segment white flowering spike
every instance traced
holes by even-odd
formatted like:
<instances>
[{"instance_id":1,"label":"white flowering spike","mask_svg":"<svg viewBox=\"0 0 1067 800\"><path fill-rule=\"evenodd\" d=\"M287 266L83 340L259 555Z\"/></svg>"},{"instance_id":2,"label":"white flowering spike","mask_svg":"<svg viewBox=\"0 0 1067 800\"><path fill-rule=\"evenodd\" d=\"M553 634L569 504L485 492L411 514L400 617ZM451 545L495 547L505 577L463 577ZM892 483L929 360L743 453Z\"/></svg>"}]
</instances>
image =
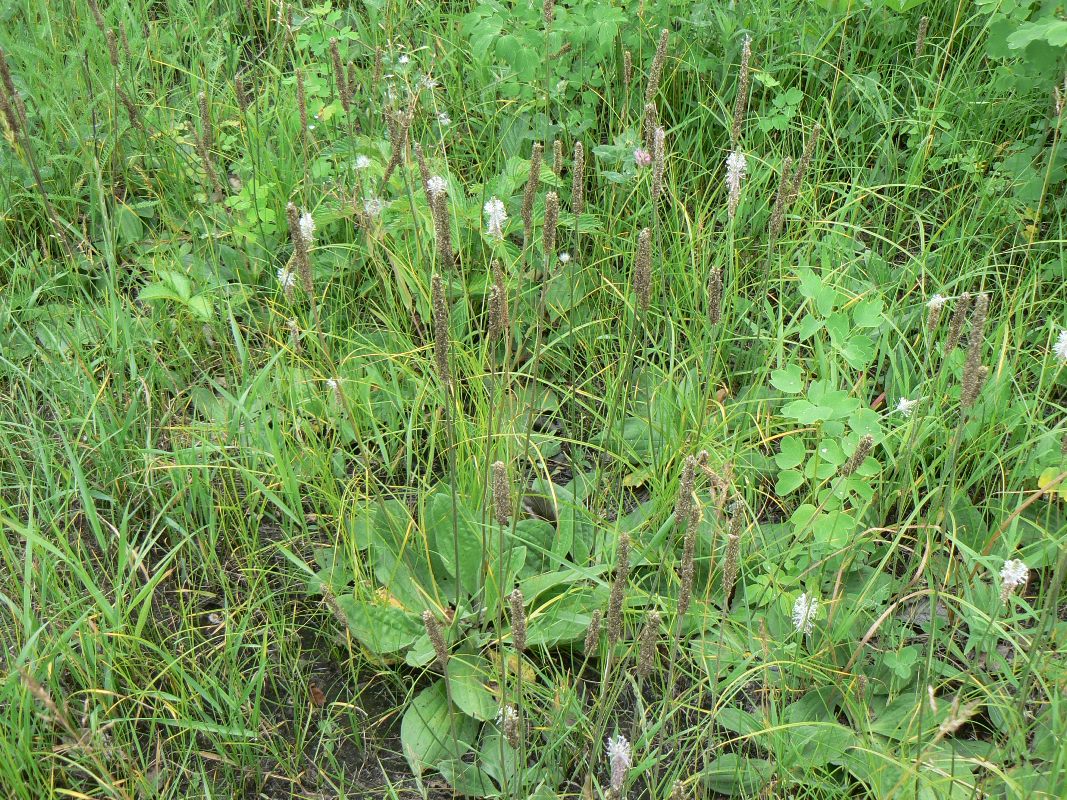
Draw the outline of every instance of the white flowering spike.
<instances>
[{"instance_id":1,"label":"white flowering spike","mask_svg":"<svg viewBox=\"0 0 1067 800\"><path fill-rule=\"evenodd\" d=\"M1053 352L1056 358L1063 362L1067 363L1067 329L1061 330L1061 332L1053 348Z\"/></svg>"},{"instance_id":2,"label":"white flowering spike","mask_svg":"<svg viewBox=\"0 0 1067 800\"><path fill-rule=\"evenodd\" d=\"M334 378L329 378L326 382L329 389L336 391L339 387L339 383L338 379Z\"/></svg>"},{"instance_id":3,"label":"white flowering spike","mask_svg":"<svg viewBox=\"0 0 1067 800\"><path fill-rule=\"evenodd\" d=\"M435 198L439 195L447 192L447 182L443 177L434 175L426 180L426 189L429 195Z\"/></svg>"},{"instance_id":4,"label":"white flowering spike","mask_svg":"<svg viewBox=\"0 0 1067 800\"><path fill-rule=\"evenodd\" d=\"M295 286L297 278L296 273L284 267L282 267L277 270L276 276L281 288L287 293L291 292Z\"/></svg>"},{"instance_id":5,"label":"white flowering spike","mask_svg":"<svg viewBox=\"0 0 1067 800\"><path fill-rule=\"evenodd\" d=\"M376 218L381 215L384 208L384 203L380 198L372 197L365 200L363 204L364 213L371 218Z\"/></svg>"},{"instance_id":6,"label":"white flowering spike","mask_svg":"<svg viewBox=\"0 0 1067 800\"><path fill-rule=\"evenodd\" d=\"M940 294L934 294L926 303L927 308L932 309L940 309L949 301L946 297Z\"/></svg>"},{"instance_id":7,"label":"white flowering spike","mask_svg":"<svg viewBox=\"0 0 1067 800\"><path fill-rule=\"evenodd\" d=\"M627 771L631 764L632 752L630 744L623 735L619 734L613 738L608 738L606 748L611 771L610 786L614 792L621 793L624 784Z\"/></svg>"},{"instance_id":8,"label":"white flowering spike","mask_svg":"<svg viewBox=\"0 0 1067 800\"><path fill-rule=\"evenodd\" d=\"M1025 563L1017 559L1010 559L1005 561L1000 573L1002 582L1001 597L1004 602L1020 587L1025 586L1029 578L1029 569Z\"/></svg>"},{"instance_id":9,"label":"white flowering spike","mask_svg":"<svg viewBox=\"0 0 1067 800\"><path fill-rule=\"evenodd\" d=\"M440 126L447 126L451 124L452 120L448 113L442 111L437 113L437 120Z\"/></svg>"},{"instance_id":10,"label":"white flowering spike","mask_svg":"<svg viewBox=\"0 0 1067 800\"><path fill-rule=\"evenodd\" d=\"M896 411L906 418L911 417L915 408L920 401L917 399L914 400L901 397L896 406Z\"/></svg>"},{"instance_id":11,"label":"white flowering spike","mask_svg":"<svg viewBox=\"0 0 1067 800\"><path fill-rule=\"evenodd\" d=\"M794 626L798 632L810 634L813 629L814 623L818 615L819 605L818 599L804 592L796 600L793 607L792 618Z\"/></svg>"},{"instance_id":12,"label":"white flowering spike","mask_svg":"<svg viewBox=\"0 0 1067 800\"><path fill-rule=\"evenodd\" d=\"M408 64L410 60L409 56L405 55L400 55L397 60L397 63L403 65Z\"/></svg>"},{"instance_id":13,"label":"white flowering spike","mask_svg":"<svg viewBox=\"0 0 1067 800\"><path fill-rule=\"evenodd\" d=\"M561 252L558 256L560 262L564 264L568 263L571 259L571 255L567 252Z\"/></svg>"},{"instance_id":14,"label":"white flowering spike","mask_svg":"<svg viewBox=\"0 0 1067 800\"><path fill-rule=\"evenodd\" d=\"M729 213L730 220L734 219L740 198L741 182L745 175L747 167L747 161L743 153L739 151L731 151L726 160L726 182L728 191Z\"/></svg>"},{"instance_id":15,"label":"white flowering spike","mask_svg":"<svg viewBox=\"0 0 1067 800\"><path fill-rule=\"evenodd\" d=\"M315 224L314 219L309 212L304 212L299 219L299 227L301 235L308 246L312 243L315 230Z\"/></svg>"},{"instance_id":16,"label":"white flowering spike","mask_svg":"<svg viewBox=\"0 0 1067 800\"><path fill-rule=\"evenodd\" d=\"M487 235L501 239L503 238L503 226L508 218L503 202L498 197L491 197L484 205L484 209L487 219Z\"/></svg>"},{"instance_id":17,"label":"white flowering spike","mask_svg":"<svg viewBox=\"0 0 1067 800\"><path fill-rule=\"evenodd\" d=\"M424 74L419 81L420 85L424 88L431 91L437 87L437 80L428 74Z\"/></svg>"},{"instance_id":18,"label":"white flowering spike","mask_svg":"<svg viewBox=\"0 0 1067 800\"><path fill-rule=\"evenodd\" d=\"M355 158L354 165L355 169L360 170L364 170L370 167L371 163L371 159L365 155L360 155Z\"/></svg>"}]
</instances>

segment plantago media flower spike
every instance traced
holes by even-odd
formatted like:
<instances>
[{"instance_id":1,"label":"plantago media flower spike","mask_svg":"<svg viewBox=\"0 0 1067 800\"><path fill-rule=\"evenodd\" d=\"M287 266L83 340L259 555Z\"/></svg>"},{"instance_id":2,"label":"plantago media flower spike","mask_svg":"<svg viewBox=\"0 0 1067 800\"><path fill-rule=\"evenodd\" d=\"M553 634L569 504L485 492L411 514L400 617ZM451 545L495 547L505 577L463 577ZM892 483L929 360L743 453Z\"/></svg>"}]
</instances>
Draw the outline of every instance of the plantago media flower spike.
<instances>
[{"instance_id":1,"label":"plantago media flower spike","mask_svg":"<svg viewBox=\"0 0 1067 800\"><path fill-rule=\"evenodd\" d=\"M1067 329L1063 329L1060 333L1057 340L1052 349L1053 354L1056 359L1067 364Z\"/></svg>"},{"instance_id":2,"label":"plantago media flower spike","mask_svg":"<svg viewBox=\"0 0 1067 800\"><path fill-rule=\"evenodd\" d=\"M606 747L610 768L610 788L616 797L620 796L624 786L627 773L631 765L632 753L631 745L621 733L613 738L608 738Z\"/></svg>"},{"instance_id":3,"label":"plantago media flower spike","mask_svg":"<svg viewBox=\"0 0 1067 800\"><path fill-rule=\"evenodd\" d=\"M246 88L240 71L235 77L234 85L235 89L235 96L239 107L242 112L247 112L250 103Z\"/></svg>"},{"instance_id":4,"label":"plantago media flower spike","mask_svg":"<svg viewBox=\"0 0 1067 800\"><path fill-rule=\"evenodd\" d=\"M659 126L655 131L653 139L653 167L652 194L653 198L658 200L663 190L663 182L665 170L665 129Z\"/></svg>"},{"instance_id":5,"label":"plantago media flower spike","mask_svg":"<svg viewBox=\"0 0 1067 800\"><path fill-rule=\"evenodd\" d=\"M337 39L334 36L329 41L329 46L335 83L338 94L343 109L347 114L351 108L351 91L348 85L345 69L341 58Z\"/></svg>"},{"instance_id":6,"label":"plantago media flower spike","mask_svg":"<svg viewBox=\"0 0 1067 800\"><path fill-rule=\"evenodd\" d=\"M644 115L642 125L642 138L644 146L644 150L650 153L654 147L654 139L655 131L658 126L658 114L657 109L654 103L650 101L644 105Z\"/></svg>"},{"instance_id":7,"label":"plantago media flower spike","mask_svg":"<svg viewBox=\"0 0 1067 800\"><path fill-rule=\"evenodd\" d=\"M919 22L913 54L913 60L918 61L924 53L929 22L929 16L923 16Z\"/></svg>"},{"instance_id":8,"label":"plantago media flower spike","mask_svg":"<svg viewBox=\"0 0 1067 800\"><path fill-rule=\"evenodd\" d=\"M507 524L511 514L511 491L506 466L503 461L498 460L492 464L492 495L494 516L497 522L502 526Z\"/></svg>"},{"instance_id":9,"label":"plantago media flower spike","mask_svg":"<svg viewBox=\"0 0 1067 800\"><path fill-rule=\"evenodd\" d=\"M512 634L512 640L515 650L521 653L526 650L526 617L523 594L520 588L515 588L509 596L509 602L511 614Z\"/></svg>"},{"instance_id":10,"label":"plantago media flower spike","mask_svg":"<svg viewBox=\"0 0 1067 800\"><path fill-rule=\"evenodd\" d=\"M784 225L784 217L790 189L791 174L793 161L791 157L786 157L783 162L781 175L774 203L769 225L769 236L771 243L775 242L781 233Z\"/></svg>"},{"instance_id":11,"label":"plantago media flower spike","mask_svg":"<svg viewBox=\"0 0 1067 800\"><path fill-rule=\"evenodd\" d=\"M819 601L814 596L810 596L805 592L798 597L794 604L792 615L793 623L796 630L804 634L810 634L813 630L814 623L818 615L819 607Z\"/></svg>"},{"instance_id":12,"label":"plantago media flower spike","mask_svg":"<svg viewBox=\"0 0 1067 800\"><path fill-rule=\"evenodd\" d=\"M718 267L714 267L710 270L708 286L708 316L710 324L717 325L721 320L721 311L723 291L722 271Z\"/></svg>"},{"instance_id":13,"label":"plantago media flower spike","mask_svg":"<svg viewBox=\"0 0 1067 800\"><path fill-rule=\"evenodd\" d=\"M584 209L584 163L585 159L584 146L581 141L577 141L574 146L572 168L571 203L571 211L576 216L581 214Z\"/></svg>"},{"instance_id":14,"label":"plantago media flower spike","mask_svg":"<svg viewBox=\"0 0 1067 800\"><path fill-rule=\"evenodd\" d=\"M300 277L305 292L309 295L313 295L314 289L308 251L308 242L304 237L299 210L293 203L288 203L286 209L290 235L293 246L293 261L297 273Z\"/></svg>"},{"instance_id":15,"label":"plantago media flower spike","mask_svg":"<svg viewBox=\"0 0 1067 800\"><path fill-rule=\"evenodd\" d=\"M927 330L931 332L935 331L938 325L944 307L947 302L947 298L940 294L935 294L927 301L926 306L928 310L927 325Z\"/></svg>"},{"instance_id":16,"label":"plantago media flower spike","mask_svg":"<svg viewBox=\"0 0 1067 800\"><path fill-rule=\"evenodd\" d=\"M1025 563L1017 559L1011 559L1005 561L1000 573L1002 583L1001 594L1001 602L1006 602L1019 587L1024 587L1029 579L1029 569Z\"/></svg>"},{"instance_id":17,"label":"plantago media flower spike","mask_svg":"<svg viewBox=\"0 0 1067 800\"><path fill-rule=\"evenodd\" d=\"M559 217L559 201L557 193L553 191L547 194L545 202L545 215L542 241L546 262L550 260L555 250Z\"/></svg>"},{"instance_id":18,"label":"plantago media flower spike","mask_svg":"<svg viewBox=\"0 0 1067 800\"><path fill-rule=\"evenodd\" d=\"M533 218L532 214L534 202L539 185L543 149L541 143L535 143L532 148L528 178L524 192L521 210L521 216L524 226L524 240L528 243L532 235Z\"/></svg>"},{"instance_id":19,"label":"plantago media flower spike","mask_svg":"<svg viewBox=\"0 0 1067 800\"><path fill-rule=\"evenodd\" d=\"M638 648L637 674L640 679L645 679L651 674L655 662L661 617L657 611L653 610L648 612L644 626L639 637Z\"/></svg>"},{"instance_id":20,"label":"plantago media flower spike","mask_svg":"<svg viewBox=\"0 0 1067 800\"><path fill-rule=\"evenodd\" d=\"M449 653L445 643L440 624L439 622L430 610L423 611L422 617L425 629L433 647L435 658L440 668L443 672L447 671L447 667L449 659Z\"/></svg>"},{"instance_id":21,"label":"plantago media flower spike","mask_svg":"<svg viewBox=\"0 0 1067 800\"><path fill-rule=\"evenodd\" d=\"M302 138L306 138L308 129L308 119L303 71L298 68L295 72L298 112L300 123Z\"/></svg>"},{"instance_id":22,"label":"plantago media flower spike","mask_svg":"<svg viewBox=\"0 0 1067 800\"><path fill-rule=\"evenodd\" d=\"M589 624L584 642L584 652L587 658L592 656L596 651L599 643L602 615L601 611L598 609L594 611Z\"/></svg>"},{"instance_id":23,"label":"plantago media flower spike","mask_svg":"<svg viewBox=\"0 0 1067 800\"><path fill-rule=\"evenodd\" d=\"M873 437L868 434L861 437L853 454L840 469L839 474L842 477L848 477L856 472L872 449L873 443Z\"/></svg>"},{"instance_id":24,"label":"plantago media flower spike","mask_svg":"<svg viewBox=\"0 0 1067 800\"><path fill-rule=\"evenodd\" d=\"M683 551L680 574L680 588L677 613L680 621L683 620L691 603L695 570L695 552L696 534L702 515L699 505L694 505L690 510L683 543Z\"/></svg>"},{"instance_id":25,"label":"plantago media flower spike","mask_svg":"<svg viewBox=\"0 0 1067 800\"><path fill-rule=\"evenodd\" d=\"M735 150L738 146L746 112L748 95L751 46L751 37L746 35L743 44L741 62L739 72L737 93L734 106L731 133L731 141Z\"/></svg>"},{"instance_id":26,"label":"plantago media flower spike","mask_svg":"<svg viewBox=\"0 0 1067 800\"><path fill-rule=\"evenodd\" d=\"M950 321L948 337L945 347L945 352L946 356L955 349L961 337L963 326L970 308L971 302L971 296L969 292L965 292L957 298L955 309Z\"/></svg>"},{"instance_id":27,"label":"plantago media flower spike","mask_svg":"<svg viewBox=\"0 0 1067 800\"><path fill-rule=\"evenodd\" d=\"M553 143L553 171L557 176L557 177L562 175L563 163L563 143L561 139L556 139Z\"/></svg>"},{"instance_id":28,"label":"plantago media flower spike","mask_svg":"<svg viewBox=\"0 0 1067 800\"><path fill-rule=\"evenodd\" d=\"M726 182L728 193L728 207L729 217L731 222L735 217L739 203L741 190L741 184L747 168L747 160L742 152L735 150L730 153L726 160Z\"/></svg>"},{"instance_id":29,"label":"plantago media flower spike","mask_svg":"<svg viewBox=\"0 0 1067 800\"><path fill-rule=\"evenodd\" d=\"M666 55L669 31L665 28L661 30L659 41L650 69L648 84L646 89L645 98L646 103L651 101L655 96L658 91Z\"/></svg>"},{"instance_id":30,"label":"plantago media flower spike","mask_svg":"<svg viewBox=\"0 0 1067 800\"><path fill-rule=\"evenodd\" d=\"M609 648L619 641L622 631L622 609L628 582L629 564L629 537L625 532L620 534L617 547L615 574L610 596L607 617L607 635Z\"/></svg>"},{"instance_id":31,"label":"plantago media flower spike","mask_svg":"<svg viewBox=\"0 0 1067 800\"><path fill-rule=\"evenodd\" d=\"M815 148L821 133L821 127L817 122L813 128L811 134L806 143L796 170L794 174L791 188L787 201L787 208L798 197L801 186L813 159Z\"/></svg>"},{"instance_id":32,"label":"plantago media flower spike","mask_svg":"<svg viewBox=\"0 0 1067 800\"><path fill-rule=\"evenodd\" d=\"M439 274L435 273L431 280L432 306L434 337L434 352L438 376L447 391L451 388L451 377L449 361L449 313L442 280Z\"/></svg>"},{"instance_id":33,"label":"plantago media flower spike","mask_svg":"<svg viewBox=\"0 0 1067 800\"><path fill-rule=\"evenodd\" d=\"M692 455L685 457L682 473L680 479L674 514L676 525L680 527L688 523L693 506L694 498L693 494L697 467L697 459Z\"/></svg>"},{"instance_id":34,"label":"plantago media flower spike","mask_svg":"<svg viewBox=\"0 0 1067 800\"><path fill-rule=\"evenodd\" d=\"M632 54L630 50L626 50L623 55L623 83L628 88L632 81L633 65Z\"/></svg>"}]
</instances>

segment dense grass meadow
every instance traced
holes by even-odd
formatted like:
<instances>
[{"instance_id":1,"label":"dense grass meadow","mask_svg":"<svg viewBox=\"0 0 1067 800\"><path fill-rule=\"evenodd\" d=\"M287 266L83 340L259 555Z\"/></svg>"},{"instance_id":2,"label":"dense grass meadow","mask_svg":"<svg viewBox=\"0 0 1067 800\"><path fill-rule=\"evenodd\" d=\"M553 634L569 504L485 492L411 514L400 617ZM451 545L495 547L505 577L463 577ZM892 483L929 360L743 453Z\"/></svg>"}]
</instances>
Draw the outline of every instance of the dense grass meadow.
<instances>
[{"instance_id":1,"label":"dense grass meadow","mask_svg":"<svg viewBox=\"0 0 1067 800\"><path fill-rule=\"evenodd\" d=\"M0 0L0 797L15 800L442 798L571 799L1039 800L1067 798L1067 15L1059 5L1021 0L812 0L784 3L477 0Z\"/></svg>"}]
</instances>

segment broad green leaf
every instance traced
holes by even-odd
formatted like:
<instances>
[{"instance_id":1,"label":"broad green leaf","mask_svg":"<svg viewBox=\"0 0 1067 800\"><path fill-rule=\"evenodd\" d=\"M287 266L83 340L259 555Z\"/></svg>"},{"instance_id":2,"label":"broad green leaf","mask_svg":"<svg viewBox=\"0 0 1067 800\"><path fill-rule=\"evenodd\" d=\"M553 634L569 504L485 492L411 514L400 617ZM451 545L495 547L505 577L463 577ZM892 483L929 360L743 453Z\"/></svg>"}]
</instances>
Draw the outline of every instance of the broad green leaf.
<instances>
[{"instance_id":1,"label":"broad green leaf","mask_svg":"<svg viewBox=\"0 0 1067 800\"><path fill-rule=\"evenodd\" d=\"M451 492L441 490L431 498L427 507L427 534L430 541L434 543L435 552L451 576L458 579L465 590L472 595L477 592L480 585L483 558L481 525L463 502L459 499L454 513ZM458 551L459 563L455 563Z\"/></svg>"},{"instance_id":2,"label":"broad green leaf","mask_svg":"<svg viewBox=\"0 0 1067 800\"><path fill-rule=\"evenodd\" d=\"M782 369L771 371L771 384L776 388L786 393L793 394L801 392L804 387L804 383L800 366L795 364L789 364Z\"/></svg>"},{"instance_id":3,"label":"broad green leaf","mask_svg":"<svg viewBox=\"0 0 1067 800\"><path fill-rule=\"evenodd\" d=\"M727 753L718 757L707 766L704 775L705 785L714 792L727 795L742 795L751 796L756 794L767 784L773 771L772 762L762 759L750 758L733 753Z\"/></svg>"},{"instance_id":4,"label":"broad green leaf","mask_svg":"<svg viewBox=\"0 0 1067 800\"><path fill-rule=\"evenodd\" d=\"M396 652L412 644L424 630L417 616L395 607L375 604L357 600L350 596L337 597L338 604L344 612L348 626L354 636L362 645L375 654L387 654Z\"/></svg>"},{"instance_id":5,"label":"broad green leaf","mask_svg":"<svg viewBox=\"0 0 1067 800\"><path fill-rule=\"evenodd\" d=\"M479 726L477 721L457 711L450 710L444 680L439 680L418 694L405 711L401 726L400 738L404 753L412 772L418 774L445 759L458 759L469 749L477 734Z\"/></svg>"},{"instance_id":6,"label":"broad green leaf","mask_svg":"<svg viewBox=\"0 0 1067 800\"><path fill-rule=\"evenodd\" d=\"M500 705L487 685L494 680L493 668L489 661L480 655L470 654L455 654L448 661L447 676L453 699L458 708L469 716L482 721L490 720L496 717Z\"/></svg>"},{"instance_id":7,"label":"broad green leaf","mask_svg":"<svg viewBox=\"0 0 1067 800\"><path fill-rule=\"evenodd\" d=\"M801 436L789 436L780 440L780 451L775 457L776 464L782 469L790 469L799 465L804 459L807 452Z\"/></svg>"},{"instance_id":8,"label":"broad green leaf","mask_svg":"<svg viewBox=\"0 0 1067 800\"><path fill-rule=\"evenodd\" d=\"M800 472L794 469L789 469L781 472L778 477L775 487L775 492L780 496L785 496L799 488L805 481L804 475Z\"/></svg>"}]
</instances>

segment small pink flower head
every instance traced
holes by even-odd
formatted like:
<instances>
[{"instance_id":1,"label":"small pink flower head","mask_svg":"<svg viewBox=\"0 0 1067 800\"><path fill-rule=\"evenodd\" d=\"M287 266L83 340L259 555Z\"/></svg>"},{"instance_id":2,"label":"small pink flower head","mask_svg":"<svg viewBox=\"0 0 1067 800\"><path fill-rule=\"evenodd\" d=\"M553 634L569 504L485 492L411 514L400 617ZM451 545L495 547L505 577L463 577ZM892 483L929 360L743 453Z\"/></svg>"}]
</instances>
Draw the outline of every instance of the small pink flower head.
<instances>
[{"instance_id":1,"label":"small pink flower head","mask_svg":"<svg viewBox=\"0 0 1067 800\"><path fill-rule=\"evenodd\" d=\"M633 156L635 163L638 168L644 168L651 165L653 158L650 152L642 148L638 148L633 151Z\"/></svg>"}]
</instances>

